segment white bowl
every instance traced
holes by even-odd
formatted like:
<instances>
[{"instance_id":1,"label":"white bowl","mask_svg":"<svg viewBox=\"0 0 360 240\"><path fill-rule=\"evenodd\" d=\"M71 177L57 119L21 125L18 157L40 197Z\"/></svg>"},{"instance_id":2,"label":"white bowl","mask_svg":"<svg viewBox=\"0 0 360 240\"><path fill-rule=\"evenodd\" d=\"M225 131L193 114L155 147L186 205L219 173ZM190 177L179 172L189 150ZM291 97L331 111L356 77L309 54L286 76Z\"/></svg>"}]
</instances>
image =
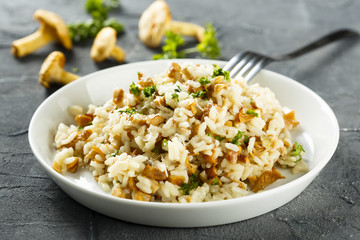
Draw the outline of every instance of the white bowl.
<instances>
[{"instance_id":1,"label":"white bowl","mask_svg":"<svg viewBox=\"0 0 360 240\"><path fill-rule=\"evenodd\" d=\"M299 83L282 75L269 71L264 70L252 81L268 87L275 93L281 104L295 110L296 116L302 126L295 138L301 143L306 151L304 158L308 163L310 171L305 174L293 175L285 170L281 172L287 177L278 181L267 188L268 190L255 194L235 199L214 202L182 204L151 202L144 202L118 198L102 191L97 185L90 172L82 170L74 174L59 174L52 169L53 158L56 150L53 144L55 132L60 121L69 124L74 121L68 112L68 106L75 104L86 106L90 103L100 105L112 97L112 90L116 87L121 87L127 90L132 81L136 81L138 71L150 74L156 74L164 71L170 61L163 60L133 63L107 69L85 76L76 81L65 86L53 94L42 103L34 114L29 127L29 142L35 156L51 177L67 194L80 203L100 213L126 221L148 225L174 227L195 227L225 224L243 220L263 214L279 207L288 202L301 193L319 173L331 158L337 146L339 138L339 128L337 120L331 108L316 93ZM178 62L190 61L198 63L205 63L222 65L226 62L194 59L172 60Z\"/></svg>"}]
</instances>

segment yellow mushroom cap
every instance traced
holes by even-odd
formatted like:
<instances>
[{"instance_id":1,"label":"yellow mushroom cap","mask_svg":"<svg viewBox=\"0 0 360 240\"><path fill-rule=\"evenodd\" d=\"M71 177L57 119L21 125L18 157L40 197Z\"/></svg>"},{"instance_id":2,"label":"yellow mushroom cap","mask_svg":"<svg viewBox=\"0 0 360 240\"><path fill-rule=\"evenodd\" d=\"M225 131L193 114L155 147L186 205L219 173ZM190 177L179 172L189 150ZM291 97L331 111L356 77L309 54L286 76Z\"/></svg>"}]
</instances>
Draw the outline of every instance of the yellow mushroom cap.
<instances>
[{"instance_id":1,"label":"yellow mushroom cap","mask_svg":"<svg viewBox=\"0 0 360 240\"><path fill-rule=\"evenodd\" d=\"M44 61L40 69L39 76L39 81L44 87L48 88L50 83L53 82L61 83L63 84L67 84L79 78L79 76L72 73L68 72L63 69L64 68L66 59L64 54L63 53L58 51L53 51L55 52L50 53L46 59Z\"/></svg>"},{"instance_id":2,"label":"yellow mushroom cap","mask_svg":"<svg viewBox=\"0 0 360 240\"><path fill-rule=\"evenodd\" d=\"M63 68L65 64L66 59L63 53L58 51L53 51L55 52L50 53L46 59L44 61L40 69L39 76L39 81L44 87L48 88L49 86L49 82L51 82L54 76L58 76L60 71L63 71Z\"/></svg>"},{"instance_id":3,"label":"yellow mushroom cap","mask_svg":"<svg viewBox=\"0 0 360 240\"><path fill-rule=\"evenodd\" d=\"M94 61L99 62L103 61L110 56L116 44L116 37L117 33L116 30L110 27L105 27L97 34L94 40L94 42L91 49L90 54L91 57Z\"/></svg>"},{"instance_id":4,"label":"yellow mushroom cap","mask_svg":"<svg viewBox=\"0 0 360 240\"><path fill-rule=\"evenodd\" d=\"M72 47L72 42L70 38L68 29L66 24L58 15L53 12L48 11L40 9L34 13L34 19L38 20L41 24L45 25L54 29L58 39L57 39L66 49L70 50Z\"/></svg>"},{"instance_id":5,"label":"yellow mushroom cap","mask_svg":"<svg viewBox=\"0 0 360 240\"><path fill-rule=\"evenodd\" d=\"M148 47L156 47L160 45L162 37L164 36L167 26L171 21L171 13L168 5L165 1L161 0L157 0L150 5L143 13L140 18L138 26L139 30L139 37L141 41L145 43Z\"/></svg>"}]
</instances>

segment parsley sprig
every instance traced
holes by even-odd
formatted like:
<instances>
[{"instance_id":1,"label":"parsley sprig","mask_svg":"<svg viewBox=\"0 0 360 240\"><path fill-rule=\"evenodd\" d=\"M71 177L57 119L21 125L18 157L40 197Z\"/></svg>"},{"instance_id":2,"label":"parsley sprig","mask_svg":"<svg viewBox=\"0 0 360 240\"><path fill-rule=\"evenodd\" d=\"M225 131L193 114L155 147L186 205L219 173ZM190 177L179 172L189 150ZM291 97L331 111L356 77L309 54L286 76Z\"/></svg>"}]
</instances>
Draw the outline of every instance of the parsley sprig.
<instances>
[{"instance_id":1,"label":"parsley sprig","mask_svg":"<svg viewBox=\"0 0 360 240\"><path fill-rule=\"evenodd\" d=\"M86 0L84 7L87 12L92 16L92 19L85 22L80 22L72 23L68 24L69 33L71 38L74 42L80 42L89 39L94 38L101 29L105 27L111 27L115 29L118 33L123 32L124 28L123 24L114 19L108 19L108 13L112 10L119 7L119 0Z\"/></svg>"},{"instance_id":2,"label":"parsley sprig","mask_svg":"<svg viewBox=\"0 0 360 240\"><path fill-rule=\"evenodd\" d=\"M185 41L183 37L170 31L166 32L165 44L162 48L162 53L154 55L153 58L154 60L163 59L184 58L189 54L198 52L202 54L203 57L208 57L214 59L220 57L221 52L216 34L216 30L212 24L206 24L205 32L203 41L196 46L196 47L179 50L185 43Z\"/></svg>"}]
</instances>

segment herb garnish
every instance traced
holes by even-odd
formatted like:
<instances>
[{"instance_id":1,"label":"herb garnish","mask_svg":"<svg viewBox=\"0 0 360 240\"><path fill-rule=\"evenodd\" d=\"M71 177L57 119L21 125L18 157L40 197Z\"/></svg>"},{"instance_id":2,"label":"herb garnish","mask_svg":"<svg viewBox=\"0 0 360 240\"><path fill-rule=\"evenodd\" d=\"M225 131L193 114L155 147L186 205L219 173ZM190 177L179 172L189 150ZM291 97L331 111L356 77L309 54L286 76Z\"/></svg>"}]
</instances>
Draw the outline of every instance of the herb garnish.
<instances>
[{"instance_id":1,"label":"herb garnish","mask_svg":"<svg viewBox=\"0 0 360 240\"><path fill-rule=\"evenodd\" d=\"M184 195L189 195L191 190L196 188L200 186L202 186L203 183L200 181L199 174L197 173L191 175L189 180L188 183L183 183L179 189L183 191Z\"/></svg>"},{"instance_id":2,"label":"herb garnish","mask_svg":"<svg viewBox=\"0 0 360 240\"><path fill-rule=\"evenodd\" d=\"M231 142L231 143L236 145L239 146L243 143L239 140L243 137L244 133L245 132L238 131L238 132L234 137Z\"/></svg>"},{"instance_id":3,"label":"herb garnish","mask_svg":"<svg viewBox=\"0 0 360 240\"><path fill-rule=\"evenodd\" d=\"M208 77L201 77L198 81L202 86L206 85L210 83L210 79L209 81Z\"/></svg>"},{"instance_id":4,"label":"herb garnish","mask_svg":"<svg viewBox=\"0 0 360 240\"><path fill-rule=\"evenodd\" d=\"M115 150L114 152L108 155L108 157L115 157L117 154L118 156L119 150Z\"/></svg>"},{"instance_id":5,"label":"herb garnish","mask_svg":"<svg viewBox=\"0 0 360 240\"><path fill-rule=\"evenodd\" d=\"M208 97L206 91L199 90L198 92L194 93L193 93L190 95L194 98L200 98L207 99Z\"/></svg>"},{"instance_id":6,"label":"herb garnish","mask_svg":"<svg viewBox=\"0 0 360 240\"><path fill-rule=\"evenodd\" d=\"M213 70L213 74L212 76L213 78L219 76L224 76L224 77L226 81L230 81L230 75L229 71L224 71L221 67L214 64L215 69Z\"/></svg>"},{"instance_id":7,"label":"herb garnish","mask_svg":"<svg viewBox=\"0 0 360 240\"><path fill-rule=\"evenodd\" d=\"M219 185L220 182L218 178L216 176L211 183L211 185Z\"/></svg>"},{"instance_id":8,"label":"herb garnish","mask_svg":"<svg viewBox=\"0 0 360 240\"><path fill-rule=\"evenodd\" d=\"M174 33L170 31L166 32L165 44L162 48L162 53L154 55L153 58L154 60L163 59L184 58L188 54L199 52L204 56L202 57L208 57L214 59L220 56L220 49L216 35L216 31L212 24L206 24L204 36L202 42L195 47L184 49L180 51L177 49L185 44L184 38L180 35Z\"/></svg>"},{"instance_id":9,"label":"herb garnish","mask_svg":"<svg viewBox=\"0 0 360 240\"><path fill-rule=\"evenodd\" d=\"M78 42L92 38L94 38L101 29L105 27L111 27L115 29L118 33L123 31L124 27L121 23L114 19L108 19L108 12L114 9L119 7L119 0L86 0L85 6L85 10L92 16L91 20L84 22L72 23L68 24L69 33L71 38L74 42Z\"/></svg>"},{"instance_id":10,"label":"herb garnish","mask_svg":"<svg viewBox=\"0 0 360 240\"><path fill-rule=\"evenodd\" d=\"M125 113L130 115L138 113L136 109L134 108L130 108L132 109L128 108L124 110L118 110L119 113Z\"/></svg>"},{"instance_id":11,"label":"herb garnish","mask_svg":"<svg viewBox=\"0 0 360 240\"><path fill-rule=\"evenodd\" d=\"M162 148L164 148L168 146L168 142L167 139L163 139L162 142Z\"/></svg>"},{"instance_id":12,"label":"herb garnish","mask_svg":"<svg viewBox=\"0 0 360 240\"><path fill-rule=\"evenodd\" d=\"M162 52L163 53L154 55L153 58L154 60L163 59L167 59L180 58L184 57L184 54L180 52L177 51L179 46L185 45L184 44L184 38L182 37L178 34L176 34L170 31L168 31L164 34L166 35L165 44L162 48Z\"/></svg>"},{"instance_id":13,"label":"herb garnish","mask_svg":"<svg viewBox=\"0 0 360 240\"><path fill-rule=\"evenodd\" d=\"M246 114L256 116L254 117L258 117L258 113L251 109L248 109L246 112Z\"/></svg>"},{"instance_id":14,"label":"herb garnish","mask_svg":"<svg viewBox=\"0 0 360 240\"><path fill-rule=\"evenodd\" d=\"M131 84L129 89L130 93L135 94L133 95L138 96L140 93L140 89L139 91L138 85L137 87L133 81L132 84Z\"/></svg>"},{"instance_id":15,"label":"herb garnish","mask_svg":"<svg viewBox=\"0 0 360 240\"><path fill-rule=\"evenodd\" d=\"M297 142L295 142L295 143L292 150L290 155L293 156L297 157L298 155L299 157L300 158L296 161L300 161L302 158L301 154L302 155L304 152L305 154L305 151L302 146L303 145L301 145Z\"/></svg>"},{"instance_id":16,"label":"herb garnish","mask_svg":"<svg viewBox=\"0 0 360 240\"><path fill-rule=\"evenodd\" d=\"M146 87L144 88L143 92L145 97L150 97L155 93L156 89L156 85L152 85L154 86Z\"/></svg>"},{"instance_id":17,"label":"herb garnish","mask_svg":"<svg viewBox=\"0 0 360 240\"><path fill-rule=\"evenodd\" d=\"M227 138L225 137L223 137L214 135L213 138L219 141L221 141Z\"/></svg>"},{"instance_id":18,"label":"herb garnish","mask_svg":"<svg viewBox=\"0 0 360 240\"><path fill-rule=\"evenodd\" d=\"M173 93L172 95L172 99L175 99L178 103L179 101L179 95L177 93Z\"/></svg>"}]
</instances>

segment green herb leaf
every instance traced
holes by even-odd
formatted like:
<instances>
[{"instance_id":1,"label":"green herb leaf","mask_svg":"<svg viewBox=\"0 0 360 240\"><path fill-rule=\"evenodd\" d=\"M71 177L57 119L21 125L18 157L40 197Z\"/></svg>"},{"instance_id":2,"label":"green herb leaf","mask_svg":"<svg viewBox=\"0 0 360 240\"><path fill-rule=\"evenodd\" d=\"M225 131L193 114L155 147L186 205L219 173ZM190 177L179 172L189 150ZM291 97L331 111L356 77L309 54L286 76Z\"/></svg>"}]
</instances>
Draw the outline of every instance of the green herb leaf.
<instances>
[{"instance_id":1,"label":"green herb leaf","mask_svg":"<svg viewBox=\"0 0 360 240\"><path fill-rule=\"evenodd\" d=\"M214 65L215 69L214 68L212 76L213 78L219 76L224 76L224 77L226 81L230 81L230 75L229 71L225 71L220 67L216 65Z\"/></svg>"},{"instance_id":2,"label":"green herb leaf","mask_svg":"<svg viewBox=\"0 0 360 240\"><path fill-rule=\"evenodd\" d=\"M223 141L222 140L226 139L226 137L216 136L214 134L213 138L219 141Z\"/></svg>"},{"instance_id":3,"label":"green herb leaf","mask_svg":"<svg viewBox=\"0 0 360 240\"><path fill-rule=\"evenodd\" d=\"M175 86L177 87L173 90L176 92L181 92L182 91L179 86Z\"/></svg>"},{"instance_id":4,"label":"green herb leaf","mask_svg":"<svg viewBox=\"0 0 360 240\"><path fill-rule=\"evenodd\" d=\"M209 23L210 24L206 24L206 27L203 41L197 45L197 48L200 53L205 57L210 57L211 59L215 59L221 55L220 46L219 48L218 40L216 36L216 30L213 25Z\"/></svg>"},{"instance_id":5,"label":"green herb leaf","mask_svg":"<svg viewBox=\"0 0 360 240\"><path fill-rule=\"evenodd\" d=\"M87 0L85 3L85 9L92 17L92 19L85 22L72 23L68 24L69 33L70 37L74 42L78 42L86 40L95 37L98 32L104 27L111 27L115 29L118 33L123 32L124 28L123 24L119 22L114 19L108 19L108 12L119 6L119 0Z\"/></svg>"},{"instance_id":6,"label":"green herb leaf","mask_svg":"<svg viewBox=\"0 0 360 240\"><path fill-rule=\"evenodd\" d=\"M298 156L301 158L299 159L298 160L298 161L302 159L301 155L304 153L305 153L305 151L302 146L303 145L301 145L297 142L296 141L290 155L293 156Z\"/></svg>"},{"instance_id":7,"label":"green herb leaf","mask_svg":"<svg viewBox=\"0 0 360 240\"><path fill-rule=\"evenodd\" d=\"M172 95L172 99L175 99L178 103L179 101L179 95L177 93L173 93Z\"/></svg>"},{"instance_id":8,"label":"green herb leaf","mask_svg":"<svg viewBox=\"0 0 360 240\"><path fill-rule=\"evenodd\" d=\"M209 81L208 77L201 77L198 81L202 86L206 85L210 83L210 79Z\"/></svg>"},{"instance_id":9,"label":"green herb leaf","mask_svg":"<svg viewBox=\"0 0 360 240\"><path fill-rule=\"evenodd\" d=\"M163 53L154 55L153 58L154 60L163 59L169 59L180 58L184 57L184 53L178 52L178 47L184 45L184 39L181 35L173 33L174 32L168 31L164 34L166 35L165 41L165 45L162 48L162 52Z\"/></svg>"},{"instance_id":10,"label":"green herb leaf","mask_svg":"<svg viewBox=\"0 0 360 240\"><path fill-rule=\"evenodd\" d=\"M256 116L254 117L258 117L258 113L251 109L248 109L246 112L246 114Z\"/></svg>"},{"instance_id":11,"label":"green herb leaf","mask_svg":"<svg viewBox=\"0 0 360 240\"><path fill-rule=\"evenodd\" d=\"M200 98L207 99L208 97L206 91L199 90L198 92L194 93L193 93L190 95L194 98Z\"/></svg>"},{"instance_id":12,"label":"green herb leaf","mask_svg":"<svg viewBox=\"0 0 360 240\"><path fill-rule=\"evenodd\" d=\"M218 178L216 177L215 177L212 182L211 185L219 185L220 182Z\"/></svg>"},{"instance_id":13,"label":"green herb leaf","mask_svg":"<svg viewBox=\"0 0 360 240\"><path fill-rule=\"evenodd\" d=\"M119 150L115 150L114 152L108 155L108 157L115 157L117 154L118 156Z\"/></svg>"},{"instance_id":14,"label":"green herb leaf","mask_svg":"<svg viewBox=\"0 0 360 240\"><path fill-rule=\"evenodd\" d=\"M149 97L153 95L155 93L156 89L156 85L152 85L154 86L146 87L144 88L143 92L145 97Z\"/></svg>"},{"instance_id":15,"label":"green herb leaf","mask_svg":"<svg viewBox=\"0 0 360 240\"><path fill-rule=\"evenodd\" d=\"M132 84L130 86L129 91L136 96L139 96L140 92L139 88L136 86L134 82L132 82Z\"/></svg>"},{"instance_id":16,"label":"green herb leaf","mask_svg":"<svg viewBox=\"0 0 360 240\"><path fill-rule=\"evenodd\" d=\"M168 144L168 143L167 139L163 139L162 142L162 148L165 148Z\"/></svg>"},{"instance_id":17,"label":"green herb leaf","mask_svg":"<svg viewBox=\"0 0 360 240\"><path fill-rule=\"evenodd\" d=\"M184 195L189 195L191 190L194 189L195 189L203 184L200 180L199 175L198 173L191 175L189 180L188 183L183 183L179 189L183 191Z\"/></svg>"},{"instance_id":18,"label":"green herb leaf","mask_svg":"<svg viewBox=\"0 0 360 240\"><path fill-rule=\"evenodd\" d=\"M160 148L159 147L155 145L155 147L150 151L157 154L161 153L160 152Z\"/></svg>"},{"instance_id":19,"label":"green herb leaf","mask_svg":"<svg viewBox=\"0 0 360 240\"><path fill-rule=\"evenodd\" d=\"M244 134L244 132L238 131L238 132L232 140L231 143L239 146L243 143L240 141Z\"/></svg>"},{"instance_id":20,"label":"green herb leaf","mask_svg":"<svg viewBox=\"0 0 360 240\"><path fill-rule=\"evenodd\" d=\"M128 108L124 110L119 110L118 109L119 113L125 113L130 115L138 113L136 109L134 108L130 108L132 109Z\"/></svg>"}]
</instances>

